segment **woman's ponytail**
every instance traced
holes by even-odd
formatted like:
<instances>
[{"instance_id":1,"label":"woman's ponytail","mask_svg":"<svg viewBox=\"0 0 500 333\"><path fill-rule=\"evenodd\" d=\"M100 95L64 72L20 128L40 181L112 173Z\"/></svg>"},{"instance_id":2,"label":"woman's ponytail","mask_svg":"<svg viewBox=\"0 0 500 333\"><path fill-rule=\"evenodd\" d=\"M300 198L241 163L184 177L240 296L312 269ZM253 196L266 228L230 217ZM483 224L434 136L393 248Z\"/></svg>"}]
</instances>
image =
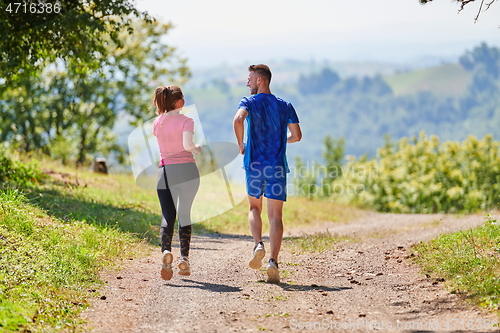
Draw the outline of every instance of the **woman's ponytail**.
<instances>
[{"instance_id":1,"label":"woman's ponytail","mask_svg":"<svg viewBox=\"0 0 500 333\"><path fill-rule=\"evenodd\" d=\"M170 86L160 87L156 88L154 96L152 101L152 105L158 107L156 112L158 115L174 110L174 104L179 100L184 98L181 88L177 86L172 85Z\"/></svg>"}]
</instances>

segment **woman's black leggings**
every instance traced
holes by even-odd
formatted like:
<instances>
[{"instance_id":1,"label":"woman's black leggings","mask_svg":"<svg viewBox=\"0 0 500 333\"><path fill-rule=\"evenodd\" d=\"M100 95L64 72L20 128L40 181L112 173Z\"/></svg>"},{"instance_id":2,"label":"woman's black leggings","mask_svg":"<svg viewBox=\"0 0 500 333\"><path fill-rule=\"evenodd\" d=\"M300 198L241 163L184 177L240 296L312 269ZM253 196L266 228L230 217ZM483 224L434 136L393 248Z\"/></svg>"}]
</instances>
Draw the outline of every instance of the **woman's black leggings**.
<instances>
[{"instance_id":1,"label":"woman's black leggings","mask_svg":"<svg viewBox=\"0 0 500 333\"><path fill-rule=\"evenodd\" d=\"M171 164L160 167L158 173L157 190L162 212L162 221L160 230L161 244L161 248L162 252L166 250L171 251L171 246L176 216L178 219L178 225L181 256L188 256L189 254L191 235L191 208L200 184L199 173L195 163L184 163L182 164Z\"/></svg>"}]
</instances>

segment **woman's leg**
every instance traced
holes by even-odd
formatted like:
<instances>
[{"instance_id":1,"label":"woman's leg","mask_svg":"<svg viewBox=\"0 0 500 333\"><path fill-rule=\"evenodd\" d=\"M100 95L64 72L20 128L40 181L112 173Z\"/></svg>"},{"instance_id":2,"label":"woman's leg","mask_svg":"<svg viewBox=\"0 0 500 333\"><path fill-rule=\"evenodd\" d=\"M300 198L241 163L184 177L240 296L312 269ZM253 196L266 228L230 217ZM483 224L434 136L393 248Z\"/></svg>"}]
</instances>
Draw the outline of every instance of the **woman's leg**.
<instances>
[{"instance_id":1,"label":"woman's leg","mask_svg":"<svg viewBox=\"0 0 500 333\"><path fill-rule=\"evenodd\" d=\"M161 243L161 249L162 253L166 250L171 251L171 247L172 239L176 217L176 211L175 202L173 199L172 194L168 186L167 180L164 167L160 167L158 174L157 191L162 213L162 219L160 231Z\"/></svg>"},{"instance_id":2,"label":"woman's leg","mask_svg":"<svg viewBox=\"0 0 500 333\"><path fill-rule=\"evenodd\" d=\"M191 180L176 185L176 187L179 191L178 217L179 223L179 235L181 251L181 256L189 257L190 244L192 227L191 226L191 210L193 202L199 188L200 183L198 170L194 162L187 167L191 176Z\"/></svg>"}]
</instances>

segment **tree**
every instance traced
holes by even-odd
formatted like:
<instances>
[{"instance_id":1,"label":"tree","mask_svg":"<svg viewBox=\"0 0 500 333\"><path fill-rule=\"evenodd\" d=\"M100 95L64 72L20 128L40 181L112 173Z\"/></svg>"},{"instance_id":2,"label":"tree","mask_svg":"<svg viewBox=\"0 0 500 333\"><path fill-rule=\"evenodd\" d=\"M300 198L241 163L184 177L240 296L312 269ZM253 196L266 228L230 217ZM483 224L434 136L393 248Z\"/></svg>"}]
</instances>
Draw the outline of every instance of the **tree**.
<instances>
[{"instance_id":1,"label":"tree","mask_svg":"<svg viewBox=\"0 0 500 333\"><path fill-rule=\"evenodd\" d=\"M470 71L483 71L492 76L493 79L498 79L500 75L500 48L490 47L484 42L479 46L475 47L472 51L468 51L462 56L459 59L460 64L466 69Z\"/></svg>"},{"instance_id":2,"label":"tree","mask_svg":"<svg viewBox=\"0 0 500 333\"><path fill-rule=\"evenodd\" d=\"M302 94L306 95L311 94L320 94L325 92L340 81L338 74L334 72L327 68L325 68L318 74L314 74L307 76L301 75L298 82L299 90Z\"/></svg>"},{"instance_id":3,"label":"tree","mask_svg":"<svg viewBox=\"0 0 500 333\"><path fill-rule=\"evenodd\" d=\"M27 67L16 76L15 83L11 80L11 84L0 91L0 142L8 141L12 148L27 152L36 150L48 144L52 129L52 117L54 114L54 93L47 84L50 81L42 78L40 71L33 67Z\"/></svg>"},{"instance_id":4,"label":"tree","mask_svg":"<svg viewBox=\"0 0 500 333\"><path fill-rule=\"evenodd\" d=\"M18 1L0 0L0 30L2 34L0 45L0 77L8 78L29 67L35 66L40 67L47 61L53 61L58 58L65 59L71 59L82 66L97 65L92 61L99 55L105 55L108 50L105 43L109 38L118 45L122 45L119 35L125 28L131 34L133 17L140 18L150 22L153 20L147 14L138 12L129 0L59 0L51 2L47 1Z\"/></svg>"},{"instance_id":5,"label":"tree","mask_svg":"<svg viewBox=\"0 0 500 333\"><path fill-rule=\"evenodd\" d=\"M162 37L172 29L172 24L164 24L157 21L151 22L139 20L134 22L132 26L134 33L129 35L127 31L122 32L123 47L118 49L118 45L111 46L110 56L104 61L106 77L117 82L118 93L123 97L121 106L123 110L135 117L134 125L139 121L149 119L153 114L148 111L148 106L153 94L154 88L161 85L176 84L182 84L192 75L187 65L187 59L177 55L177 49L162 42Z\"/></svg>"},{"instance_id":6,"label":"tree","mask_svg":"<svg viewBox=\"0 0 500 333\"><path fill-rule=\"evenodd\" d=\"M475 18L474 22L477 22L479 16L483 10L484 6L486 8L484 10L488 10L493 3L498 0L490 0L485 5L485 0L481 0L478 13ZM459 10L459 12L463 10L466 5L470 3L476 1L474 0L456 0L461 6ZM419 0L420 4L425 4L432 1L434 0Z\"/></svg>"},{"instance_id":7,"label":"tree","mask_svg":"<svg viewBox=\"0 0 500 333\"><path fill-rule=\"evenodd\" d=\"M470 51L467 51L464 55L460 57L460 63L464 68L472 73L472 79L467 92L461 101L461 108L462 112L472 118L478 115L482 115L492 119L498 111L498 103L500 99L500 48L489 47L485 42Z\"/></svg>"},{"instance_id":8,"label":"tree","mask_svg":"<svg viewBox=\"0 0 500 333\"><path fill-rule=\"evenodd\" d=\"M0 126L0 139L9 141L17 148L27 151L39 149L50 155L62 153L61 158L67 158L66 154L71 153L79 165L84 163L88 154L123 150L115 142L116 138L112 130L118 116L125 112L134 116L136 120L151 118L152 114L148 110L149 101L156 85L185 80L190 74L186 64L186 60L177 56L174 48L162 43L160 39L171 29L171 25L144 21L135 21L131 24L133 35L124 30L119 36L124 47L119 48L111 38L105 41L108 48L105 53L107 57L102 56L93 60L98 66L81 71L79 59L59 60L47 66L41 71L30 67L31 71L24 70L19 73L8 89L0 92L0 115L2 119Z\"/></svg>"},{"instance_id":9,"label":"tree","mask_svg":"<svg viewBox=\"0 0 500 333\"><path fill-rule=\"evenodd\" d=\"M79 140L79 152L77 163L82 165L88 152L95 152L99 143L103 141L99 135L108 136L112 149L117 150L118 146L111 144L114 140L110 132L119 113L123 111L135 117L133 124L151 118L152 114L148 112L148 105L156 85L165 85L171 82L183 82L190 74L189 70L186 65L186 59L177 56L174 48L161 42L161 38L173 27L169 24L153 23L142 21L137 21L132 25L134 33L130 35L125 32L122 38L124 47L120 48L112 46L114 51L109 51L109 57L102 60L100 69L93 72L90 77L80 77L76 68L72 68L73 76L78 77L78 83L75 87L75 95L82 96L73 103L73 118Z\"/></svg>"},{"instance_id":10,"label":"tree","mask_svg":"<svg viewBox=\"0 0 500 333\"><path fill-rule=\"evenodd\" d=\"M324 140L324 146L323 157L325 161L325 173L321 182L323 189L323 193L328 196L331 195L331 185L333 181L337 178L342 176L342 167L344 159L345 153L345 138L334 139L327 135Z\"/></svg>"},{"instance_id":11,"label":"tree","mask_svg":"<svg viewBox=\"0 0 500 333\"><path fill-rule=\"evenodd\" d=\"M327 135L324 140L324 144L323 157L325 161L325 165L321 165L313 161L310 165L309 162L304 163L301 157L296 156L295 161L295 173L293 182L298 195L305 196L310 200L316 197L329 197L332 193L332 182L343 175L342 167L345 154L345 138L334 139Z\"/></svg>"},{"instance_id":12,"label":"tree","mask_svg":"<svg viewBox=\"0 0 500 333\"><path fill-rule=\"evenodd\" d=\"M295 194L307 197L309 201L313 199L318 195L317 174L317 167L314 162L310 166L309 163L305 164L300 156L296 156L295 161L295 166L297 171L294 178L293 182L296 190Z\"/></svg>"}]
</instances>

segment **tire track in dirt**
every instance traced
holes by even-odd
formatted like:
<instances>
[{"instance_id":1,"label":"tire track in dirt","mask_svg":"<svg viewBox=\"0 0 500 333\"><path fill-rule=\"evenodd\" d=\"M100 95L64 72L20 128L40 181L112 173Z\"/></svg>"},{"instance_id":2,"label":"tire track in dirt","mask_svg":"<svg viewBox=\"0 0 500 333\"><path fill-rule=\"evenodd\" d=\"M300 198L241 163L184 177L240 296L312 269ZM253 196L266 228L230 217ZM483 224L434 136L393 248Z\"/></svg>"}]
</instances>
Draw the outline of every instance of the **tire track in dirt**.
<instances>
[{"instance_id":1,"label":"tire track in dirt","mask_svg":"<svg viewBox=\"0 0 500 333\"><path fill-rule=\"evenodd\" d=\"M321 253L293 254L284 249L280 259L281 285L264 284L265 272L251 270L247 264L253 245L251 238L246 236L212 235L193 237L191 255L192 275L186 278L176 274L171 281L162 281L159 275L161 256L158 250L149 257L125 261L122 271L107 274L107 286L100 292L107 298L91 300L92 305L82 316L89 321L85 328L97 332L227 332L266 331L285 332L303 328L307 331L407 332L458 331L491 332L493 329L481 329L487 322L496 319L494 315L468 305L457 295L451 294L439 283L423 276L408 258L407 249L418 242L436 237L443 233L466 229L482 224L484 220L482 215L469 215L458 218L450 215L389 214L367 213L363 218L347 223L324 223L308 229L286 231L285 236L328 231L333 234L355 236L359 241L340 244L336 250L329 250ZM469 321L473 322L473 331L467 328ZM178 248L174 248L174 255L178 253Z\"/></svg>"}]
</instances>

